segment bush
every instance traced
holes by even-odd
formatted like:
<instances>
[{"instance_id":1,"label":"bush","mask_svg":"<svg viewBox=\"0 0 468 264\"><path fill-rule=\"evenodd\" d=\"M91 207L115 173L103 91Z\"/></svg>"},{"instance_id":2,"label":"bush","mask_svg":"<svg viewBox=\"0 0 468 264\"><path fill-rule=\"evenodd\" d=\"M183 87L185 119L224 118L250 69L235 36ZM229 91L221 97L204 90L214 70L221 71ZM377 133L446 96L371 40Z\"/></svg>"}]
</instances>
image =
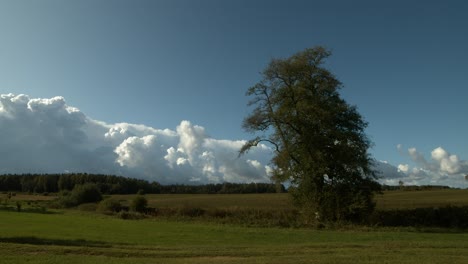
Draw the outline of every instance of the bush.
<instances>
[{"instance_id":1,"label":"bush","mask_svg":"<svg viewBox=\"0 0 468 264\"><path fill-rule=\"evenodd\" d=\"M77 203L75 199L69 194L68 195L60 196L54 203L49 206L52 208L68 208L72 207L77 206Z\"/></svg>"},{"instance_id":2,"label":"bush","mask_svg":"<svg viewBox=\"0 0 468 264\"><path fill-rule=\"evenodd\" d=\"M97 210L103 212L110 212L114 213L119 212L122 210L122 206L120 202L120 201L117 200L112 198L107 198L109 199L102 200L99 204Z\"/></svg>"},{"instance_id":3,"label":"bush","mask_svg":"<svg viewBox=\"0 0 468 264\"><path fill-rule=\"evenodd\" d=\"M81 204L88 203L94 203L98 202L102 200L102 195L99 189L96 184L88 183L81 185L75 185L74 189L70 192L66 191L61 192L59 197L56 202L56 203L53 207L63 208L67 208L77 206Z\"/></svg>"},{"instance_id":4,"label":"bush","mask_svg":"<svg viewBox=\"0 0 468 264\"><path fill-rule=\"evenodd\" d=\"M131 201L130 208L133 211L140 212L144 212L146 209L148 203L146 198L144 196L138 195Z\"/></svg>"},{"instance_id":5,"label":"bush","mask_svg":"<svg viewBox=\"0 0 468 264\"><path fill-rule=\"evenodd\" d=\"M118 217L122 219L129 220L134 220L143 219L145 216L143 214L136 212L130 212L122 211L118 213Z\"/></svg>"},{"instance_id":6,"label":"bush","mask_svg":"<svg viewBox=\"0 0 468 264\"><path fill-rule=\"evenodd\" d=\"M77 204L90 203L94 203L98 202L102 200L102 195L97 185L95 184L89 183L85 183L87 184L80 185L76 185L72 191L72 195L71 196L75 199Z\"/></svg>"},{"instance_id":7,"label":"bush","mask_svg":"<svg viewBox=\"0 0 468 264\"><path fill-rule=\"evenodd\" d=\"M465 220L468 219L468 206L460 207L450 206L439 208L426 208L406 209L382 211L377 211L372 214L370 218L370 224L380 226L392 226L396 227L400 226L427 227L459 228L463 229L468 228L468 222Z\"/></svg>"},{"instance_id":8,"label":"bush","mask_svg":"<svg viewBox=\"0 0 468 264\"><path fill-rule=\"evenodd\" d=\"M20 201L16 201L16 207L18 212L21 212L22 207L22 203Z\"/></svg>"},{"instance_id":9,"label":"bush","mask_svg":"<svg viewBox=\"0 0 468 264\"><path fill-rule=\"evenodd\" d=\"M139 195L145 195L145 191L143 189L139 189L137 193Z\"/></svg>"}]
</instances>

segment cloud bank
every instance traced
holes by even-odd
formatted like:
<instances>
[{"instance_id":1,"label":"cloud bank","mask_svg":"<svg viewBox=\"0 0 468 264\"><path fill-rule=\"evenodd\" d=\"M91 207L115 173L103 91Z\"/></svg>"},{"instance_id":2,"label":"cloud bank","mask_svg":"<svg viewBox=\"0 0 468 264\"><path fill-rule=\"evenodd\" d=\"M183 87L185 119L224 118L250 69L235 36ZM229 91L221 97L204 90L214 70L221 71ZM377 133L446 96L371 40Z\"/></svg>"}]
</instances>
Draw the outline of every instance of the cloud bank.
<instances>
[{"instance_id":1,"label":"cloud bank","mask_svg":"<svg viewBox=\"0 0 468 264\"><path fill-rule=\"evenodd\" d=\"M143 125L124 123L110 124L90 118L77 108L67 105L63 96L45 99L34 98L24 95L2 94L0 100L0 173L48 173L81 172L121 175L155 181L165 184L175 183L194 184L229 182L270 182L269 173L272 169L267 165L274 151L267 146L261 145L239 159L238 152L245 140L235 140L215 139L209 136L204 127L195 125L188 121L183 121L174 129L159 129ZM409 185L447 185L457 187L468 187L468 182L463 177L468 174L468 162L440 147L434 149L427 158L415 148L405 149L398 144L398 152L409 160L411 164L400 164L396 166L384 161L377 161L375 167L380 173L382 184L397 185L400 180Z\"/></svg>"},{"instance_id":2,"label":"cloud bank","mask_svg":"<svg viewBox=\"0 0 468 264\"><path fill-rule=\"evenodd\" d=\"M387 170L382 171L382 182L391 185L396 185L399 181L403 181L406 185L445 185L453 187L468 187L468 182L465 178L468 173L468 160L462 160L456 155L450 153L442 147L438 147L432 150L430 154L430 159L427 159L423 153L419 152L416 148L412 147L404 150L402 145L400 144L396 147L401 155L409 158L414 165L404 164L400 164L396 167L392 165L388 164Z\"/></svg>"},{"instance_id":3,"label":"cloud bank","mask_svg":"<svg viewBox=\"0 0 468 264\"><path fill-rule=\"evenodd\" d=\"M268 182L270 169L267 165L272 153L271 149L264 145L254 149L243 157L238 158L238 151L245 141L241 140L223 140L211 138L206 132L204 127L194 125L187 121L182 121L175 130L154 128L143 125L124 123L109 124L89 118L77 108L68 106L63 97L44 99L31 98L25 95L1 94L0 101L0 173L47 173L80 172L124 175L164 183L185 183L250 182Z\"/></svg>"}]
</instances>

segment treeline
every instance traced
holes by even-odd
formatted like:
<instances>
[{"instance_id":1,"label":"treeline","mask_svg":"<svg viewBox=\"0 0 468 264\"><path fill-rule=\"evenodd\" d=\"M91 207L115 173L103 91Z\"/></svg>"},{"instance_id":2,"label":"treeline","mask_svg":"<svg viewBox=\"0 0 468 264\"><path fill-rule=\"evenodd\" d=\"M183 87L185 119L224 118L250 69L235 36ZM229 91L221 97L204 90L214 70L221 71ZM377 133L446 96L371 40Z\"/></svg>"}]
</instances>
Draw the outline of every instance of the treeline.
<instances>
[{"instance_id":1,"label":"treeline","mask_svg":"<svg viewBox=\"0 0 468 264\"><path fill-rule=\"evenodd\" d=\"M66 174L26 174L18 175L14 174L4 175L0 175L0 191L12 191L34 193L54 193L67 190L69 191L73 189L75 185L79 185L87 183L95 183L103 194L133 194L141 190L147 193L157 193L160 189L160 184L156 182L148 183L150 182L144 180L119 176L98 174L78 173L68 173Z\"/></svg>"},{"instance_id":2,"label":"treeline","mask_svg":"<svg viewBox=\"0 0 468 264\"><path fill-rule=\"evenodd\" d=\"M382 185L382 191L393 191L397 190L410 191L415 191L434 190L439 190L450 189L452 188L448 186L436 185L424 185L420 186L414 185L402 186L386 185Z\"/></svg>"},{"instance_id":3,"label":"treeline","mask_svg":"<svg viewBox=\"0 0 468 264\"><path fill-rule=\"evenodd\" d=\"M241 184L237 183L222 183L218 184L194 185L164 185L159 188L161 188L160 193L169 194L233 194L256 193L267 193L286 192L285 186L281 185L277 185L269 183L245 183Z\"/></svg>"},{"instance_id":4,"label":"treeline","mask_svg":"<svg viewBox=\"0 0 468 264\"><path fill-rule=\"evenodd\" d=\"M145 180L112 175L108 175L81 173L68 173L66 174L26 174L18 175L14 174L0 175L0 191L5 192L50 193L55 193L66 190L70 191L77 185L88 183L95 183L103 194L134 194L140 191L156 194L160 193L165 194L223 194L246 193L265 193L286 192L285 186L266 183L258 183L240 184L230 183L197 185L162 185L157 182L149 182Z\"/></svg>"}]
</instances>

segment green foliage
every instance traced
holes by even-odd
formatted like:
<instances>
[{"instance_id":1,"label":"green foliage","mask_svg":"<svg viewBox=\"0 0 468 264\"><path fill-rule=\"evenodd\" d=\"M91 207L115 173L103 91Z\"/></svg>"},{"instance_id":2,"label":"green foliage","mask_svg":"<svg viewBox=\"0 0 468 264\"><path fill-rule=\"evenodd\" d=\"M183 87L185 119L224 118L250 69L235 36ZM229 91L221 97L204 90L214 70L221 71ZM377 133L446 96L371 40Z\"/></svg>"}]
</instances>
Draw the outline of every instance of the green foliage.
<instances>
[{"instance_id":1,"label":"green foliage","mask_svg":"<svg viewBox=\"0 0 468 264\"><path fill-rule=\"evenodd\" d=\"M455 206L447 206L439 208L425 208L405 209L383 210L374 211L370 219L370 224L379 226L383 226L428 227L455 228L464 229L468 229L468 206L457 207Z\"/></svg>"},{"instance_id":2,"label":"green foliage","mask_svg":"<svg viewBox=\"0 0 468 264\"><path fill-rule=\"evenodd\" d=\"M67 208L77 206L81 204L90 203L94 203L98 202L102 200L102 195L99 189L96 184L87 183L82 185L76 185L71 192L66 191L62 192L58 199L57 199L55 203L56 207Z\"/></svg>"},{"instance_id":3,"label":"green foliage","mask_svg":"<svg viewBox=\"0 0 468 264\"><path fill-rule=\"evenodd\" d=\"M11 174L5 175L0 175L0 191L19 191L32 193L55 192L66 190L72 190L76 184L95 183L99 188L101 193L118 194L132 194L141 189L148 193L159 193L160 189L160 184L156 182L151 183L144 180L111 175L107 175L80 173L71 173L67 174L29 174L15 175Z\"/></svg>"},{"instance_id":4,"label":"green foliage","mask_svg":"<svg viewBox=\"0 0 468 264\"><path fill-rule=\"evenodd\" d=\"M108 198L101 201L98 206L98 211L105 212L116 213L121 211L122 209L122 205L119 200L112 198Z\"/></svg>"},{"instance_id":5,"label":"green foliage","mask_svg":"<svg viewBox=\"0 0 468 264\"><path fill-rule=\"evenodd\" d=\"M94 203L98 202L102 200L102 195L99 189L96 184L88 183L86 183L82 185L76 185L72 191L72 195L71 193L72 198L76 201L76 204L90 203Z\"/></svg>"},{"instance_id":6,"label":"green foliage","mask_svg":"<svg viewBox=\"0 0 468 264\"><path fill-rule=\"evenodd\" d=\"M145 217L145 215L141 213L137 212L120 211L117 215L120 219L129 220L135 220L144 219Z\"/></svg>"},{"instance_id":7,"label":"green foliage","mask_svg":"<svg viewBox=\"0 0 468 264\"><path fill-rule=\"evenodd\" d=\"M130 206L130 208L132 211L139 212L143 212L145 211L148 204L148 202L146 198L143 196L139 195L132 199Z\"/></svg>"},{"instance_id":8,"label":"green foliage","mask_svg":"<svg viewBox=\"0 0 468 264\"><path fill-rule=\"evenodd\" d=\"M372 168L372 160L367 151L372 144L363 131L367 125L355 107L347 104L338 92L342 84L323 65L331 53L322 47L315 47L296 54L289 58L272 60L263 73L263 79L248 90L247 95L253 98L249 104L255 107L251 114L245 118L243 125L245 131L262 134L247 142L241 149L240 155L262 142L272 144L277 151L272 161L276 168L273 177L274 181L290 181L293 187L291 192L296 202L311 219L326 221L340 221L359 220L373 210L374 206L372 199L374 192L379 190L379 186L375 181L375 174Z\"/></svg>"},{"instance_id":9,"label":"green foliage","mask_svg":"<svg viewBox=\"0 0 468 264\"><path fill-rule=\"evenodd\" d=\"M22 206L22 202L20 201L16 201L16 207L18 212L21 212Z\"/></svg>"},{"instance_id":10,"label":"green foliage","mask_svg":"<svg viewBox=\"0 0 468 264\"><path fill-rule=\"evenodd\" d=\"M50 206L52 208L68 208L73 207L78 205L75 199L70 195L72 194L67 192L59 196L58 199L53 202Z\"/></svg>"},{"instance_id":11,"label":"green foliage","mask_svg":"<svg viewBox=\"0 0 468 264\"><path fill-rule=\"evenodd\" d=\"M224 193L265 193L284 192L286 191L283 185L278 185L267 183L226 183L199 185L192 185L176 184L163 186L156 182L149 182L144 180L110 175L105 175L80 173L74 174L34 174L12 175L0 175L0 191L6 192L11 191L21 191L31 193L53 193L66 191L70 191L77 185L87 183L95 183L103 194L133 194L137 193L141 195L145 194L166 193L188 194L191 193L205 194Z\"/></svg>"}]
</instances>

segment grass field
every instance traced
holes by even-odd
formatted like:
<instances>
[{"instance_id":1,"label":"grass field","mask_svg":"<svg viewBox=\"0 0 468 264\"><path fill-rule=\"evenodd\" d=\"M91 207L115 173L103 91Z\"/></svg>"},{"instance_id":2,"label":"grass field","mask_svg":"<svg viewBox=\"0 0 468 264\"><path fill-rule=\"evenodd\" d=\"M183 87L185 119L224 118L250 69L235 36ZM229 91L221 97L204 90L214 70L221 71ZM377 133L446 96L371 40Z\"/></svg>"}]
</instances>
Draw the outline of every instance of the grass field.
<instances>
[{"instance_id":1,"label":"grass field","mask_svg":"<svg viewBox=\"0 0 468 264\"><path fill-rule=\"evenodd\" d=\"M468 263L468 234L460 233L425 233L394 231L383 229L370 231L366 230L341 231L300 229L253 228L203 223L189 223L147 219L135 221L122 220L107 216L73 211L52 214L22 213L7 211L0 211L0 263L353 263Z\"/></svg>"},{"instance_id":2,"label":"grass field","mask_svg":"<svg viewBox=\"0 0 468 264\"><path fill-rule=\"evenodd\" d=\"M468 263L468 233L442 232L417 232L410 228L401 229L356 227L355 229L337 230L326 230L246 227L201 221L188 222L155 218L139 220L124 220L111 216L74 210L53 211L49 214L35 213L0 210L0 263L353 263ZM288 194L245 194L243 195L147 195L151 207L166 208L196 207L205 209L232 208L263 210L286 210L292 206ZM377 197L378 209L399 209L453 205L468 205L468 190L431 190L427 191L391 191ZM56 197L18 194L12 198L13 202L21 200L26 208ZM113 197L128 202L133 195L115 196Z\"/></svg>"}]
</instances>

